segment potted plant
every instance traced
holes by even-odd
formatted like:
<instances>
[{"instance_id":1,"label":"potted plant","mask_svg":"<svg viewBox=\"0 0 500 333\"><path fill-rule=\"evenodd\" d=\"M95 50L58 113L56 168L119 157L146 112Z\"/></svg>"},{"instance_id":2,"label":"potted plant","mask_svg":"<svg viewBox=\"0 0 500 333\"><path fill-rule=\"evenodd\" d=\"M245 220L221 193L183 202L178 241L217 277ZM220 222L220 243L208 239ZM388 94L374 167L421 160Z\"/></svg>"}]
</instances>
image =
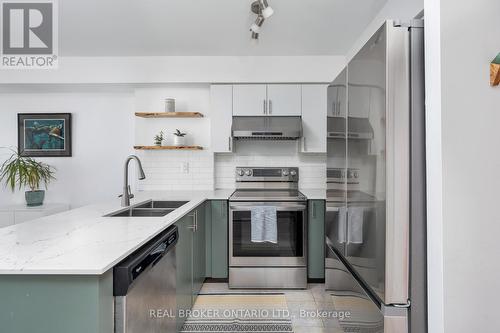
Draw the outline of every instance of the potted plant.
<instances>
[{"instance_id":1,"label":"potted plant","mask_svg":"<svg viewBox=\"0 0 500 333\"><path fill-rule=\"evenodd\" d=\"M40 185L43 183L46 189L49 182L55 179L54 175L55 169L46 163L36 161L30 157L21 156L18 151L13 150L13 154L4 162L0 168L0 181L3 181L14 192L17 186L19 190L23 188L28 188L31 190L25 191L25 198L28 206L39 206L43 204L45 195L45 191L40 189Z\"/></svg>"},{"instance_id":2,"label":"potted plant","mask_svg":"<svg viewBox=\"0 0 500 333\"><path fill-rule=\"evenodd\" d=\"M161 146L162 144L163 139L164 141L164 135L163 131L159 131L161 132L156 135L155 134L154 140L154 144L157 146Z\"/></svg>"},{"instance_id":3,"label":"potted plant","mask_svg":"<svg viewBox=\"0 0 500 333\"><path fill-rule=\"evenodd\" d=\"M186 142L185 137L187 133L184 133L182 132L178 129L175 130L177 131L173 133L174 137L174 146L185 146L186 144Z\"/></svg>"}]
</instances>

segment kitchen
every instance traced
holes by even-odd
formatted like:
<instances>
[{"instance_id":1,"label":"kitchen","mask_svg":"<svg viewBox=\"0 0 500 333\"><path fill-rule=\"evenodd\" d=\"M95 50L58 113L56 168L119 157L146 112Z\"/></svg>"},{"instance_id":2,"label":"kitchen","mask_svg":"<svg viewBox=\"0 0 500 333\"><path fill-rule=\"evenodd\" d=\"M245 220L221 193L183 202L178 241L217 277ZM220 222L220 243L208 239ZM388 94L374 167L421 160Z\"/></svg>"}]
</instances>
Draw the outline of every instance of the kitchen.
<instances>
[{"instance_id":1,"label":"kitchen","mask_svg":"<svg viewBox=\"0 0 500 333\"><path fill-rule=\"evenodd\" d=\"M458 47L449 32L456 27L455 15L469 13L475 18L489 17L486 3L459 9L442 0L438 9L428 1L373 0L362 2L313 0L308 7L303 2L279 0L239 1L217 0L218 5L186 1L150 2L117 9L114 1L104 4L72 0L64 3L48 0L54 11L56 68L1 68L0 76L0 154L2 182L0 200L0 323L4 332L345 332L467 332L473 327L493 332L497 320L484 308L474 321L456 308L466 302L487 302L497 270L489 266L475 292L463 287L474 270L453 266L464 242L488 244L487 255L497 253L489 234L450 229L449 206L463 190L442 181L466 171L467 163L455 159L451 125L466 126L447 117L449 102L467 97L449 90L455 83L447 80L454 66L440 58ZM489 187L485 185L471 200L484 217L481 228L493 228L494 215L481 201ZM478 68L479 58L489 58L492 51L477 46L468 56L457 56L467 68ZM477 95L487 110L499 100L476 80ZM5 15L13 2L1 1ZM477 138L493 136L475 128ZM475 209L462 204L465 216ZM46 35L31 32L44 43ZM456 223L465 223L465 217L455 216ZM22 171L39 176L23 178ZM108 24L118 14L124 19ZM462 104L453 108L465 114ZM460 166L458 173L444 172Z\"/></svg>"}]
</instances>

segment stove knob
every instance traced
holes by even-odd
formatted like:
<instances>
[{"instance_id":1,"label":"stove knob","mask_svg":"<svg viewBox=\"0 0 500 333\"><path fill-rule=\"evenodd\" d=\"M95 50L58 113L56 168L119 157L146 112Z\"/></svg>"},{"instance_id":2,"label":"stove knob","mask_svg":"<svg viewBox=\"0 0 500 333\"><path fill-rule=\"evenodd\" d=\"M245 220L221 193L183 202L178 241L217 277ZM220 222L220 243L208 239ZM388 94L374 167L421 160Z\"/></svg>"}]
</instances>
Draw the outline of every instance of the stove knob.
<instances>
[{"instance_id":1,"label":"stove knob","mask_svg":"<svg viewBox=\"0 0 500 333\"><path fill-rule=\"evenodd\" d=\"M296 176L297 174L298 173L294 170L291 170L290 173L291 176Z\"/></svg>"},{"instance_id":2,"label":"stove knob","mask_svg":"<svg viewBox=\"0 0 500 333\"><path fill-rule=\"evenodd\" d=\"M243 176L244 175L244 171L242 169L238 169L236 172L238 176Z\"/></svg>"},{"instance_id":3,"label":"stove knob","mask_svg":"<svg viewBox=\"0 0 500 333\"><path fill-rule=\"evenodd\" d=\"M246 170L245 171L245 175L247 176L251 176L252 174L252 170L248 169Z\"/></svg>"},{"instance_id":4,"label":"stove knob","mask_svg":"<svg viewBox=\"0 0 500 333\"><path fill-rule=\"evenodd\" d=\"M287 169L283 169L282 172L282 176L287 177L289 175L289 171Z\"/></svg>"}]
</instances>

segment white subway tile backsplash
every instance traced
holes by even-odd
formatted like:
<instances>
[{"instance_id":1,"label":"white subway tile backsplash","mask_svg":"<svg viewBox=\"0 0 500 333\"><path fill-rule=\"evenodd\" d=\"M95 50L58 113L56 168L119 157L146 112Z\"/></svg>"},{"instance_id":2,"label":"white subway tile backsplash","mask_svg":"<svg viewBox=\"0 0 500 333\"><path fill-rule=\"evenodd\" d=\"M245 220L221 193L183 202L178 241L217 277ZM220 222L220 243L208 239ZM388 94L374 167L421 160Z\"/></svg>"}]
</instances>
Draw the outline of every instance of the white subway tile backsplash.
<instances>
[{"instance_id":1,"label":"white subway tile backsplash","mask_svg":"<svg viewBox=\"0 0 500 333\"><path fill-rule=\"evenodd\" d=\"M239 166L288 167L299 167L299 186L302 188L325 188L326 180L326 154L303 154L297 153L296 146L292 143L271 143L263 146L262 143L244 143L243 151L237 148L235 154L215 154L214 162L215 188L233 188L235 185L235 168Z\"/></svg>"},{"instance_id":2,"label":"white subway tile backsplash","mask_svg":"<svg viewBox=\"0 0 500 333\"><path fill-rule=\"evenodd\" d=\"M210 190L214 188L214 172L213 153L209 152L197 152L173 151L157 152L159 151L149 152L141 152L141 158L146 175L146 179L138 183L138 188L143 191L152 190ZM188 173L183 172L182 167L182 163L189 163Z\"/></svg>"}]
</instances>

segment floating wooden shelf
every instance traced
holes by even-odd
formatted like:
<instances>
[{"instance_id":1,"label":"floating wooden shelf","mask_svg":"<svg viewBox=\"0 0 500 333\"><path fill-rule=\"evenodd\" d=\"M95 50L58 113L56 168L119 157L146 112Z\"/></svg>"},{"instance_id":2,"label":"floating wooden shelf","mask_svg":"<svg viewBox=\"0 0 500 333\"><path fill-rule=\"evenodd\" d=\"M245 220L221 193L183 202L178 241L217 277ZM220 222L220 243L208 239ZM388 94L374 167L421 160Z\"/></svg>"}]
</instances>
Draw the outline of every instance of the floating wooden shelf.
<instances>
[{"instance_id":1,"label":"floating wooden shelf","mask_svg":"<svg viewBox=\"0 0 500 333\"><path fill-rule=\"evenodd\" d=\"M135 116L145 118L199 118L203 117L203 114L198 112L137 112L136 111Z\"/></svg>"},{"instance_id":2,"label":"floating wooden shelf","mask_svg":"<svg viewBox=\"0 0 500 333\"><path fill-rule=\"evenodd\" d=\"M134 149L139 150L203 150L203 147L199 146L134 146Z\"/></svg>"}]
</instances>

